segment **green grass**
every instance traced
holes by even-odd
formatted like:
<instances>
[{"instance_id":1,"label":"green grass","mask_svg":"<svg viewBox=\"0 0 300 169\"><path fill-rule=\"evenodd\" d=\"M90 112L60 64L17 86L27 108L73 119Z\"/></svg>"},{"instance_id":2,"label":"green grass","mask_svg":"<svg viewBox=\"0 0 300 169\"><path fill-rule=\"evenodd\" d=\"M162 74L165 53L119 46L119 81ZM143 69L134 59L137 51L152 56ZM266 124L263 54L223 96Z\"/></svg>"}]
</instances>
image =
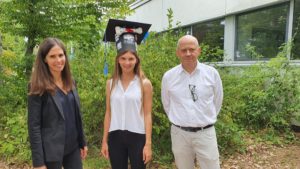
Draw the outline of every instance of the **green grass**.
<instances>
[{"instance_id":1,"label":"green grass","mask_svg":"<svg viewBox=\"0 0 300 169\"><path fill-rule=\"evenodd\" d=\"M111 169L110 165L109 160L107 160L102 156L99 155L100 150L98 147L94 146L90 147L89 148L88 155L86 159L83 161L83 165L84 169ZM156 161L159 159L154 159L147 165L147 169L158 169L156 168L162 169L166 169L175 168L175 167L174 163L167 164ZM160 159L165 157L161 155Z\"/></svg>"},{"instance_id":2,"label":"green grass","mask_svg":"<svg viewBox=\"0 0 300 169\"><path fill-rule=\"evenodd\" d=\"M102 157L90 157L85 160L84 161L84 165L83 163L84 169L110 169L110 165L108 160L107 160Z\"/></svg>"},{"instance_id":3,"label":"green grass","mask_svg":"<svg viewBox=\"0 0 300 169\"><path fill-rule=\"evenodd\" d=\"M83 161L83 163L84 169L108 169L112 168L110 166L109 160L107 160L102 156L100 156L99 152L100 152L99 148L95 146L91 147L89 147L89 150L87 158Z\"/></svg>"}]
</instances>

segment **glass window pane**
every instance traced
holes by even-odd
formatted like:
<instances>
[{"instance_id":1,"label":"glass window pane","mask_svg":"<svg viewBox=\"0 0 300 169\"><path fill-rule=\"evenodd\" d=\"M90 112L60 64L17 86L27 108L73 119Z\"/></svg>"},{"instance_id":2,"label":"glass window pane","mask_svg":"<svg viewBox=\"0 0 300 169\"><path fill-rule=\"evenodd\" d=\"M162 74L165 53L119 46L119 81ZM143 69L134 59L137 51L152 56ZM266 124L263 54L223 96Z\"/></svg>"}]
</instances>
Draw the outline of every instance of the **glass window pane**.
<instances>
[{"instance_id":1,"label":"glass window pane","mask_svg":"<svg viewBox=\"0 0 300 169\"><path fill-rule=\"evenodd\" d=\"M174 32L177 36L179 34L190 35L191 33L191 26L187 26L185 27L181 27L174 29Z\"/></svg>"},{"instance_id":2,"label":"glass window pane","mask_svg":"<svg viewBox=\"0 0 300 169\"><path fill-rule=\"evenodd\" d=\"M235 60L253 60L264 59L264 60L275 57L279 50L278 48L285 42L286 38L286 33L288 10L288 4L286 3L284 4L265 9L253 12L240 15L237 16L237 28L236 45Z\"/></svg>"},{"instance_id":3,"label":"glass window pane","mask_svg":"<svg viewBox=\"0 0 300 169\"><path fill-rule=\"evenodd\" d=\"M224 26L225 22L224 19L217 19L219 20L215 20L203 23L200 23L192 26L192 34L197 38L199 42L201 47L203 48L202 51L201 57L199 59L202 61L210 62L215 61L223 61L223 57L224 53L223 51L224 43Z\"/></svg>"},{"instance_id":4,"label":"glass window pane","mask_svg":"<svg viewBox=\"0 0 300 169\"><path fill-rule=\"evenodd\" d=\"M294 10L293 23L293 31L294 41L294 45L292 49L292 52L291 59L295 59L299 60L300 58L300 0L295 0Z\"/></svg>"}]
</instances>

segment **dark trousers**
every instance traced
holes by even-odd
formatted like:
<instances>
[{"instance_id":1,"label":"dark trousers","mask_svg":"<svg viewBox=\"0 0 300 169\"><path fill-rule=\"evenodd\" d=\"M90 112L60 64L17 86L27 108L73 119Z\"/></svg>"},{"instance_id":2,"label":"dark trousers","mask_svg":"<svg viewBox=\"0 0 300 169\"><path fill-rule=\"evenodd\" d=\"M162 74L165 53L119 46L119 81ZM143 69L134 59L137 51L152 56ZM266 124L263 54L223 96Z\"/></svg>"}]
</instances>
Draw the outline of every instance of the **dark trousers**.
<instances>
[{"instance_id":1,"label":"dark trousers","mask_svg":"<svg viewBox=\"0 0 300 169\"><path fill-rule=\"evenodd\" d=\"M46 162L47 169L62 169L63 166L64 168L65 169L82 169L82 162L80 154L80 149L78 148L77 147L74 151L68 154L67 154L63 157L63 161L51 162Z\"/></svg>"},{"instance_id":2,"label":"dark trousers","mask_svg":"<svg viewBox=\"0 0 300 169\"><path fill-rule=\"evenodd\" d=\"M117 130L118 131L113 131L109 133L108 141L110 162L112 169L128 169L128 159L129 157L131 168L132 169L145 169L146 165L144 164L143 157L143 150L145 143L145 134L140 134L127 131Z\"/></svg>"}]
</instances>

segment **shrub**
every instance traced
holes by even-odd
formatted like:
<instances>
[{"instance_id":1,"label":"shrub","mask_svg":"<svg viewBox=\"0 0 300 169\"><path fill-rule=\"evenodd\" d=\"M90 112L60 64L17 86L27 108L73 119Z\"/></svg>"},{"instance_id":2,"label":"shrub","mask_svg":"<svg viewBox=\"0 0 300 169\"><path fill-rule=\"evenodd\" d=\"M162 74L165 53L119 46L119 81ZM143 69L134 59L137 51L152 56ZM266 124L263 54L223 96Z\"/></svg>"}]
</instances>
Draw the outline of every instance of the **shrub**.
<instances>
[{"instance_id":1,"label":"shrub","mask_svg":"<svg viewBox=\"0 0 300 169\"><path fill-rule=\"evenodd\" d=\"M224 98L223 105L216 124L217 135L221 154L225 154L237 151L244 151L246 144L244 140L247 130L253 131L266 130L269 137L261 138L265 139L274 138L273 135L285 132L289 133L289 121L291 114L299 109L299 78L300 71L296 68L290 65L286 58L280 56L272 59L267 63L262 63L247 67L216 67L220 74L223 82L224 92ZM18 159L22 161L28 161L30 152L28 144L26 118L26 99L27 95L26 88L28 80L23 71L25 66L29 61L23 58L19 51L23 48L16 45L16 49L12 50L4 49L0 59L0 129L1 133L0 138L0 156L9 160ZM106 81L111 74L114 63L116 52L114 45L110 45L106 48L108 52L106 57L104 45L96 46L92 48L87 48L85 44L75 43L75 56L71 60L71 64L73 75L76 81L81 101L81 106L83 114L84 127L88 141L89 147L100 147L102 138L103 122L105 110L105 87ZM153 32L139 48L138 51L142 61L142 67L146 75L152 83L153 87L153 139L154 161L161 163L169 163L174 159L171 150L171 142L169 129L170 123L163 109L161 102L161 80L164 72L180 63L175 54L177 40L182 34L176 34L172 31L158 35ZM211 49L206 45L202 58L211 61L209 57L214 55L216 59L223 51ZM109 72L108 76L104 76L103 71L105 60L109 63Z\"/></svg>"},{"instance_id":2,"label":"shrub","mask_svg":"<svg viewBox=\"0 0 300 169\"><path fill-rule=\"evenodd\" d=\"M20 162L28 161L30 157L30 153L29 149L27 129L26 117L27 78L22 73L23 61L22 63L23 57L21 53L22 49L22 44L20 38L15 38L11 36L7 35L3 37L4 45L2 55L0 55L0 123L0 129L1 133L0 138L0 157L6 159L7 161Z\"/></svg>"}]
</instances>

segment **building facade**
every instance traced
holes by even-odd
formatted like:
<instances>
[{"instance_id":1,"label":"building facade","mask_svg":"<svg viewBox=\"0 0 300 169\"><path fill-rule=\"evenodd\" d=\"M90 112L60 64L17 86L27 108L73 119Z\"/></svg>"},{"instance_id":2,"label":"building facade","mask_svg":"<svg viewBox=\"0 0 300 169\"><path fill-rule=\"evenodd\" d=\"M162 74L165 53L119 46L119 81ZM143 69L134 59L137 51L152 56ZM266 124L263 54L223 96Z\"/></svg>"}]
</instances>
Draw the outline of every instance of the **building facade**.
<instances>
[{"instance_id":1,"label":"building facade","mask_svg":"<svg viewBox=\"0 0 300 169\"><path fill-rule=\"evenodd\" d=\"M195 35L201 44L209 45L210 48L223 49L223 56L215 60L226 64L246 65L259 60L267 60L276 56L279 51L282 44L289 42L293 39L293 47L291 51L287 56L292 62L300 62L300 0L138 0L131 5L132 10L134 10L133 14L125 19L129 20L150 23L152 24L150 31L161 32L167 30L170 23L167 16L172 10L172 23L174 30L179 29L183 31L187 34Z\"/></svg>"}]
</instances>

